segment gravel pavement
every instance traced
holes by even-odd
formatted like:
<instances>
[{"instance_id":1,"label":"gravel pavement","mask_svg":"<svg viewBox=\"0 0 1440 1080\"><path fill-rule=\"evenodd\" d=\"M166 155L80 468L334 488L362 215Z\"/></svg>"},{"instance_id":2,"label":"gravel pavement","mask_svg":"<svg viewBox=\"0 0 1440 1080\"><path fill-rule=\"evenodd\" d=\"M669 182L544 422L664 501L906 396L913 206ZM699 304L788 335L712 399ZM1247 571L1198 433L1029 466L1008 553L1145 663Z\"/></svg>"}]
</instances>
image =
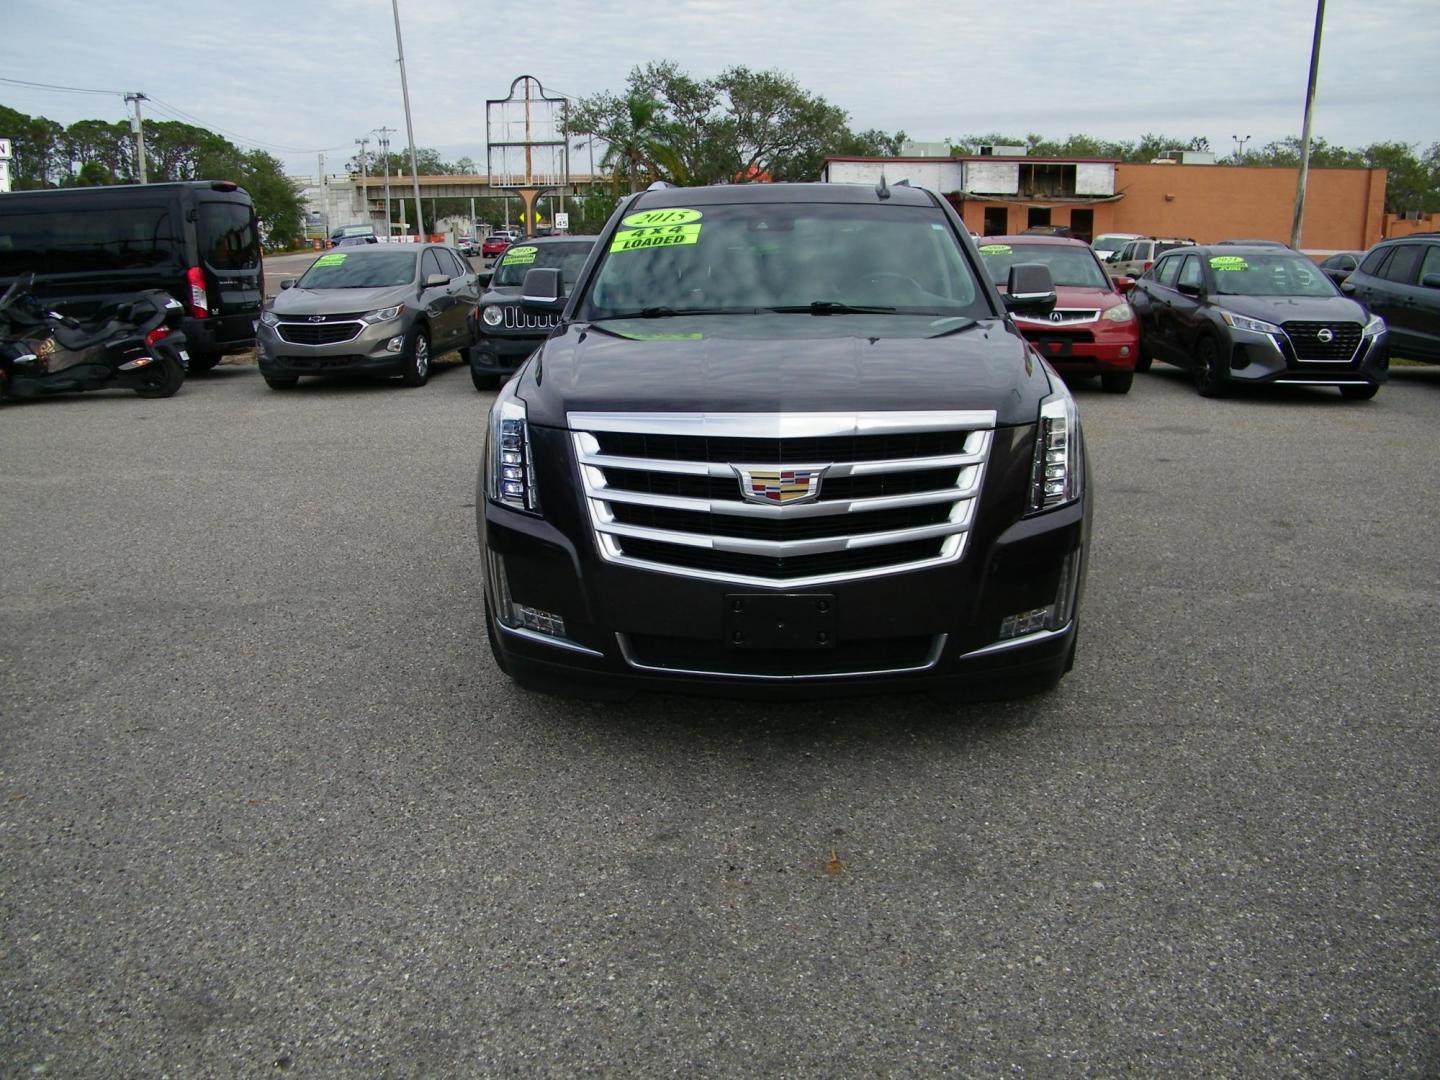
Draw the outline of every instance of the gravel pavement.
<instances>
[{"instance_id":1,"label":"gravel pavement","mask_svg":"<svg viewBox=\"0 0 1440 1080\"><path fill-rule=\"evenodd\" d=\"M804 706L642 697L623 707L571 703L518 692L496 671L485 646L473 518L475 473L488 401L452 363L422 389L354 381L269 392L252 366L225 365L162 402L112 392L0 407L0 1077L460 1076L1435 1076L1440 1070L1440 688L1435 675L1440 583L1436 509L1440 368L1403 368L1373 403L1302 389L1205 402L1161 364L1124 398L1077 387L1098 481L1094 543L1078 667L1048 698L959 709L898 697Z\"/></svg>"}]
</instances>

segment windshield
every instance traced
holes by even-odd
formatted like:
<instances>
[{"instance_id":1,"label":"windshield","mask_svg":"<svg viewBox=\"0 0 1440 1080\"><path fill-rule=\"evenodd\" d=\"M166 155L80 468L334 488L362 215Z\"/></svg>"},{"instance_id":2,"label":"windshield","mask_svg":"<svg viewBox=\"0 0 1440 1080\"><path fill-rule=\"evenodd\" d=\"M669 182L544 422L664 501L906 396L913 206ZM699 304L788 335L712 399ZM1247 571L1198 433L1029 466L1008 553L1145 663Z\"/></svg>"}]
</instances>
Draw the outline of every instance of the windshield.
<instances>
[{"instance_id":1,"label":"windshield","mask_svg":"<svg viewBox=\"0 0 1440 1080\"><path fill-rule=\"evenodd\" d=\"M600 320L628 314L683 315L705 312L746 313L778 308L810 314L850 314L857 305L869 312L980 317L991 314L948 221L938 208L837 203L748 202L713 206L642 211L628 215L611 241L578 317Z\"/></svg>"},{"instance_id":2,"label":"windshield","mask_svg":"<svg viewBox=\"0 0 1440 1080\"><path fill-rule=\"evenodd\" d=\"M1242 255L1211 256L1208 261L1215 275L1218 293L1228 295L1274 296L1304 296L1317 297L1338 295L1337 289L1312 261L1296 254L1277 251L1273 254L1252 252Z\"/></svg>"},{"instance_id":3,"label":"windshield","mask_svg":"<svg viewBox=\"0 0 1440 1080\"><path fill-rule=\"evenodd\" d=\"M366 252L333 252L320 256L297 282L297 287L307 289L370 288L404 285L415 281L417 254L410 251Z\"/></svg>"},{"instance_id":4,"label":"windshield","mask_svg":"<svg viewBox=\"0 0 1440 1080\"><path fill-rule=\"evenodd\" d=\"M1092 246L1096 251L1119 251L1123 246L1135 237L1116 235L1102 235L1094 240Z\"/></svg>"},{"instance_id":5,"label":"windshield","mask_svg":"<svg viewBox=\"0 0 1440 1080\"><path fill-rule=\"evenodd\" d=\"M573 285L591 250L594 241L546 244L525 244L508 247L492 280L492 286L522 286L526 272L532 269L560 269L566 287Z\"/></svg>"},{"instance_id":6,"label":"windshield","mask_svg":"<svg viewBox=\"0 0 1440 1080\"><path fill-rule=\"evenodd\" d=\"M984 243L979 249L992 282L998 285L1006 284L1010 267L1020 263L1036 263L1048 266L1055 285L1107 289L1111 289L1111 284L1089 248L1077 246L1049 244L1022 244Z\"/></svg>"}]
</instances>

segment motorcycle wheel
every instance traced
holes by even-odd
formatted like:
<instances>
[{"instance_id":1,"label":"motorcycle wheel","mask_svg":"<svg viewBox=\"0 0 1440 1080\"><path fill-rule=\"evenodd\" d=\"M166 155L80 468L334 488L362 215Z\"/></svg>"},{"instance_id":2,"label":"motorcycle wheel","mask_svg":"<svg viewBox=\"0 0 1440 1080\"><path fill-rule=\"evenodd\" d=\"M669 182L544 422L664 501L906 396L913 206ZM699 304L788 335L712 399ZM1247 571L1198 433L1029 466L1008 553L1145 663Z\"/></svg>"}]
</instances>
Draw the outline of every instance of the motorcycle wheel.
<instances>
[{"instance_id":1,"label":"motorcycle wheel","mask_svg":"<svg viewBox=\"0 0 1440 1080\"><path fill-rule=\"evenodd\" d=\"M185 379L186 371L175 358L163 354L152 367L153 374L148 376L145 383L135 388L136 395L147 398L164 398L172 396L179 390Z\"/></svg>"}]
</instances>

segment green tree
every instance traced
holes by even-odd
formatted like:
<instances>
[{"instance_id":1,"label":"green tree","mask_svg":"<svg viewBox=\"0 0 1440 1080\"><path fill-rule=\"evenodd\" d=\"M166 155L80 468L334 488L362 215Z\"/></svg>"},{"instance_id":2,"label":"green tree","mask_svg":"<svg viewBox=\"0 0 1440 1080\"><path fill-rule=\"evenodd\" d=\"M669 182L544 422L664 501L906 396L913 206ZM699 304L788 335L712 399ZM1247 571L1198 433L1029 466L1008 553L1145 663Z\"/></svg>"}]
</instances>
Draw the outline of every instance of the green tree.
<instances>
[{"instance_id":1,"label":"green tree","mask_svg":"<svg viewBox=\"0 0 1440 1080\"><path fill-rule=\"evenodd\" d=\"M15 190L25 190L55 186L70 174L63 144L63 127L43 117L32 117L4 106L0 106L0 135L12 139L12 160L11 165L12 185Z\"/></svg>"}]
</instances>

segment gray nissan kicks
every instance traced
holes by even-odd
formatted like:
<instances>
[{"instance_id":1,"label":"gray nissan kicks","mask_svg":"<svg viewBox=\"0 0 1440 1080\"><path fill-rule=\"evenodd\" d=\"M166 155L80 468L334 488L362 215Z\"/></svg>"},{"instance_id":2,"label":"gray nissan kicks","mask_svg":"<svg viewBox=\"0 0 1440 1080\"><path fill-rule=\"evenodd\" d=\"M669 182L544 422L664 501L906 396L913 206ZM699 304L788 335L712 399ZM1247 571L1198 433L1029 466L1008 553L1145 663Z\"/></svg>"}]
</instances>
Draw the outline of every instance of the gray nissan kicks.
<instances>
[{"instance_id":1,"label":"gray nissan kicks","mask_svg":"<svg viewBox=\"0 0 1440 1080\"><path fill-rule=\"evenodd\" d=\"M406 386L422 386L429 377L433 357L457 349L467 361L476 338L478 279L463 259L447 246L378 244L322 254L296 282L286 282L270 308L262 313L257 333L257 358L264 379L272 389L294 388L300 376L369 373L400 376Z\"/></svg>"}]
</instances>

